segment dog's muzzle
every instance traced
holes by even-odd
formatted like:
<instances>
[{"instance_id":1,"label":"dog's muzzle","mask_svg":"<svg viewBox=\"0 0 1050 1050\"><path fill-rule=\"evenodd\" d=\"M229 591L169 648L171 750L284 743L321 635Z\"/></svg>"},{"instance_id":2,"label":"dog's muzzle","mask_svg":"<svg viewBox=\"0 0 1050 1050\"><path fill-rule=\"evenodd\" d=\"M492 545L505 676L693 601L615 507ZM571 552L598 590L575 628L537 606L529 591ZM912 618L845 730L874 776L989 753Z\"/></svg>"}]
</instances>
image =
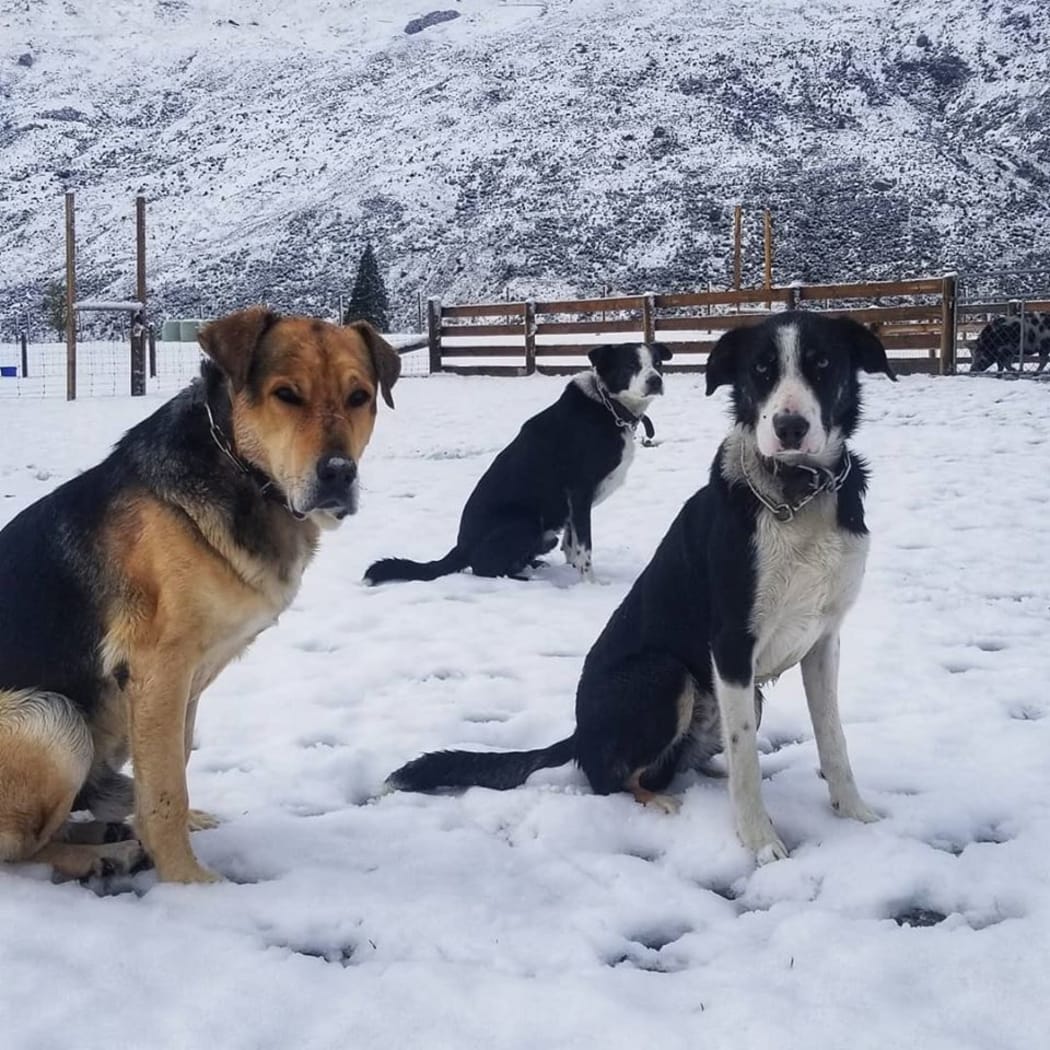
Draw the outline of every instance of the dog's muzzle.
<instances>
[{"instance_id":1,"label":"dog's muzzle","mask_svg":"<svg viewBox=\"0 0 1050 1050\"><path fill-rule=\"evenodd\" d=\"M341 455L329 455L321 458L316 465L317 480L308 513L315 511L324 511L339 519L356 512L358 488L357 484L358 472L356 462Z\"/></svg>"},{"instance_id":2,"label":"dog's muzzle","mask_svg":"<svg viewBox=\"0 0 1050 1050\"><path fill-rule=\"evenodd\" d=\"M773 420L773 429L783 451L793 451L800 450L803 442L810 429L809 421L802 414L791 412L785 412L774 415Z\"/></svg>"}]
</instances>

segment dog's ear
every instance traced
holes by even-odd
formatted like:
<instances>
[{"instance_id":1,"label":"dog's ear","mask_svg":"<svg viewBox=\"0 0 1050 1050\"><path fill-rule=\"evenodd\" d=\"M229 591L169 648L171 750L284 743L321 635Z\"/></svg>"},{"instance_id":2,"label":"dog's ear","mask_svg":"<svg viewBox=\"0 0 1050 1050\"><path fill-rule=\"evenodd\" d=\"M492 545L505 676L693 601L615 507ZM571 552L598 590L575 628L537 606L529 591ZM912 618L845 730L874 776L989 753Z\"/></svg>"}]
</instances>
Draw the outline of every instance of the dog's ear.
<instances>
[{"instance_id":1,"label":"dog's ear","mask_svg":"<svg viewBox=\"0 0 1050 1050\"><path fill-rule=\"evenodd\" d=\"M401 358L395 349L385 340L380 335L368 321L358 320L348 325L360 335L368 349L383 399L390 408L395 408L391 392L401 373Z\"/></svg>"},{"instance_id":2,"label":"dog's ear","mask_svg":"<svg viewBox=\"0 0 1050 1050\"><path fill-rule=\"evenodd\" d=\"M588 352L588 357L595 370L599 370L609 364L612 356L620 347L610 344L605 344L594 348Z\"/></svg>"},{"instance_id":3,"label":"dog's ear","mask_svg":"<svg viewBox=\"0 0 1050 1050\"><path fill-rule=\"evenodd\" d=\"M262 305L238 311L209 323L198 332L198 341L205 354L215 363L228 378L234 391L239 391L245 387L253 356L263 336L279 319L278 315Z\"/></svg>"},{"instance_id":4,"label":"dog's ear","mask_svg":"<svg viewBox=\"0 0 1050 1050\"><path fill-rule=\"evenodd\" d=\"M885 373L893 382L898 380L889 363L884 346L871 329L849 317L835 319L848 346L854 368L870 373Z\"/></svg>"},{"instance_id":5,"label":"dog's ear","mask_svg":"<svg viewBox=\"0 0 1050 1050\"><path fill-rule=\"evenodd\" d=\"M750 336L749 327L731 328L723 334L709 353L706 365L706 394L709 396L722 385L732 385L737 377L740 356Z\"/></svg>"},{"instance_id":6,"label":"dog's ear","mask_svg":"<svg viewBox=\"0 0 1050 1050\"><path fill-rule=\"evenodd\" d=\"M649 345L652 352L658 357L660 361L666 361L671 359L673 355L669 347L665 344L661 342L654 342Z\"/></svg>"}]
</instances>

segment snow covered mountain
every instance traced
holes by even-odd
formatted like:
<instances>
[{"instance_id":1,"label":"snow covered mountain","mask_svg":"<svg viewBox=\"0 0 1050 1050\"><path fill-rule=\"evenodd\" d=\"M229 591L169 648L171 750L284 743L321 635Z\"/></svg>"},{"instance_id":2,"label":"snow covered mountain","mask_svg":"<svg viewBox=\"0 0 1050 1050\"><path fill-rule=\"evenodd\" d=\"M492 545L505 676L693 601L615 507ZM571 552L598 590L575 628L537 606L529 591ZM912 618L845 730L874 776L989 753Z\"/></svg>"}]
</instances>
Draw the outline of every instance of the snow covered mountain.
<instances>
[{"instance_id":1,"label":"snow covered mountain","mask_svg":"<svg viewBox=\"0 0 1050 1050\"><path fill-rule=\"evenodd\" d=\"M760 274L760 208L774 212L777 280L892 276L957 267L968 271L1050 266L1050 6L1043 0L609 0L296 0L0 0L0 327L10 327L16 312L38 308L45 282L62 272L62 192L77 191L80 285L85 294L126 296L132 289L133 195L148 195L151 295L168 312L212 311L263 297L285 308L332 311L367 238L374 239L399 324L415 321L418 294L456 299L701 286L728 282L732 204L746 205L746 279Z\"/></svg>"}]
</instances>

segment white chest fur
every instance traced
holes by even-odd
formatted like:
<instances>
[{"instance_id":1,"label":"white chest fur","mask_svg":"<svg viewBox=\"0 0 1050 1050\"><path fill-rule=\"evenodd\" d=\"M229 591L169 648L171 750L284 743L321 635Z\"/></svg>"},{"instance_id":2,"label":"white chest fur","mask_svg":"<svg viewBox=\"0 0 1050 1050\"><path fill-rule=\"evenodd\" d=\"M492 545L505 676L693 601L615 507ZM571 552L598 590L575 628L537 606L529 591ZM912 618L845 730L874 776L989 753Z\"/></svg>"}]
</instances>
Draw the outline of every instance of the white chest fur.
<instances>
[{"instance_id":1,"label":"white chest fur","mask_svg":"<svg viewBox=\"0 0 1050 1050\"><path fill-rule=\"evenodd\" d=\"M757 579L751 627L756 640L755 663L757 681L772 679L799 662L821 636L837 628L860 591L869 543L867 535L857 536L836 527L834 498L822 497L791 522L778 522L766 511L759 512L754 540L757 557Z\"/></svg>"},{"instance_id":2,"label":"white chest fur","mask_svg":"<svg viewBox=\"0 0 1050 1050\"><path fill-rule=\"evenodd\" d=\"M623 441L623 448L618 466L599 483L594 495L593 504L597 505L622 485L635 454L636 447L633 432L625 428L620 431Z\"/></svg>"}]
</instances>

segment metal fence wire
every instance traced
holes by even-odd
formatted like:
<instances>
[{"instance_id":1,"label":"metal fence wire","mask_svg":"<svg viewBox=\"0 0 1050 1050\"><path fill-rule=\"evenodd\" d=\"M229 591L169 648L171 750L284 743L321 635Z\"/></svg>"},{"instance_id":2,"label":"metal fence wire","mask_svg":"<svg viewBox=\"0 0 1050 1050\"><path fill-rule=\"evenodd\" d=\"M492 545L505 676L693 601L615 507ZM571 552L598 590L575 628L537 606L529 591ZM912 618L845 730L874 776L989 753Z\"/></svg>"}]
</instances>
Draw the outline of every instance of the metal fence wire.
<instances>
[{"instance_id":1,"label":"metal fence wire","mask_svg":"<svg viewBox=\"0 0 1050 1050\"><path fill-rule=\"evenodd\" d=\"M1031 270L988 274L976 274L960 277L956 355L959 371L1005 378L1040 378L1050 381L1050 270Z\"/></svg>"}]
</instances>

